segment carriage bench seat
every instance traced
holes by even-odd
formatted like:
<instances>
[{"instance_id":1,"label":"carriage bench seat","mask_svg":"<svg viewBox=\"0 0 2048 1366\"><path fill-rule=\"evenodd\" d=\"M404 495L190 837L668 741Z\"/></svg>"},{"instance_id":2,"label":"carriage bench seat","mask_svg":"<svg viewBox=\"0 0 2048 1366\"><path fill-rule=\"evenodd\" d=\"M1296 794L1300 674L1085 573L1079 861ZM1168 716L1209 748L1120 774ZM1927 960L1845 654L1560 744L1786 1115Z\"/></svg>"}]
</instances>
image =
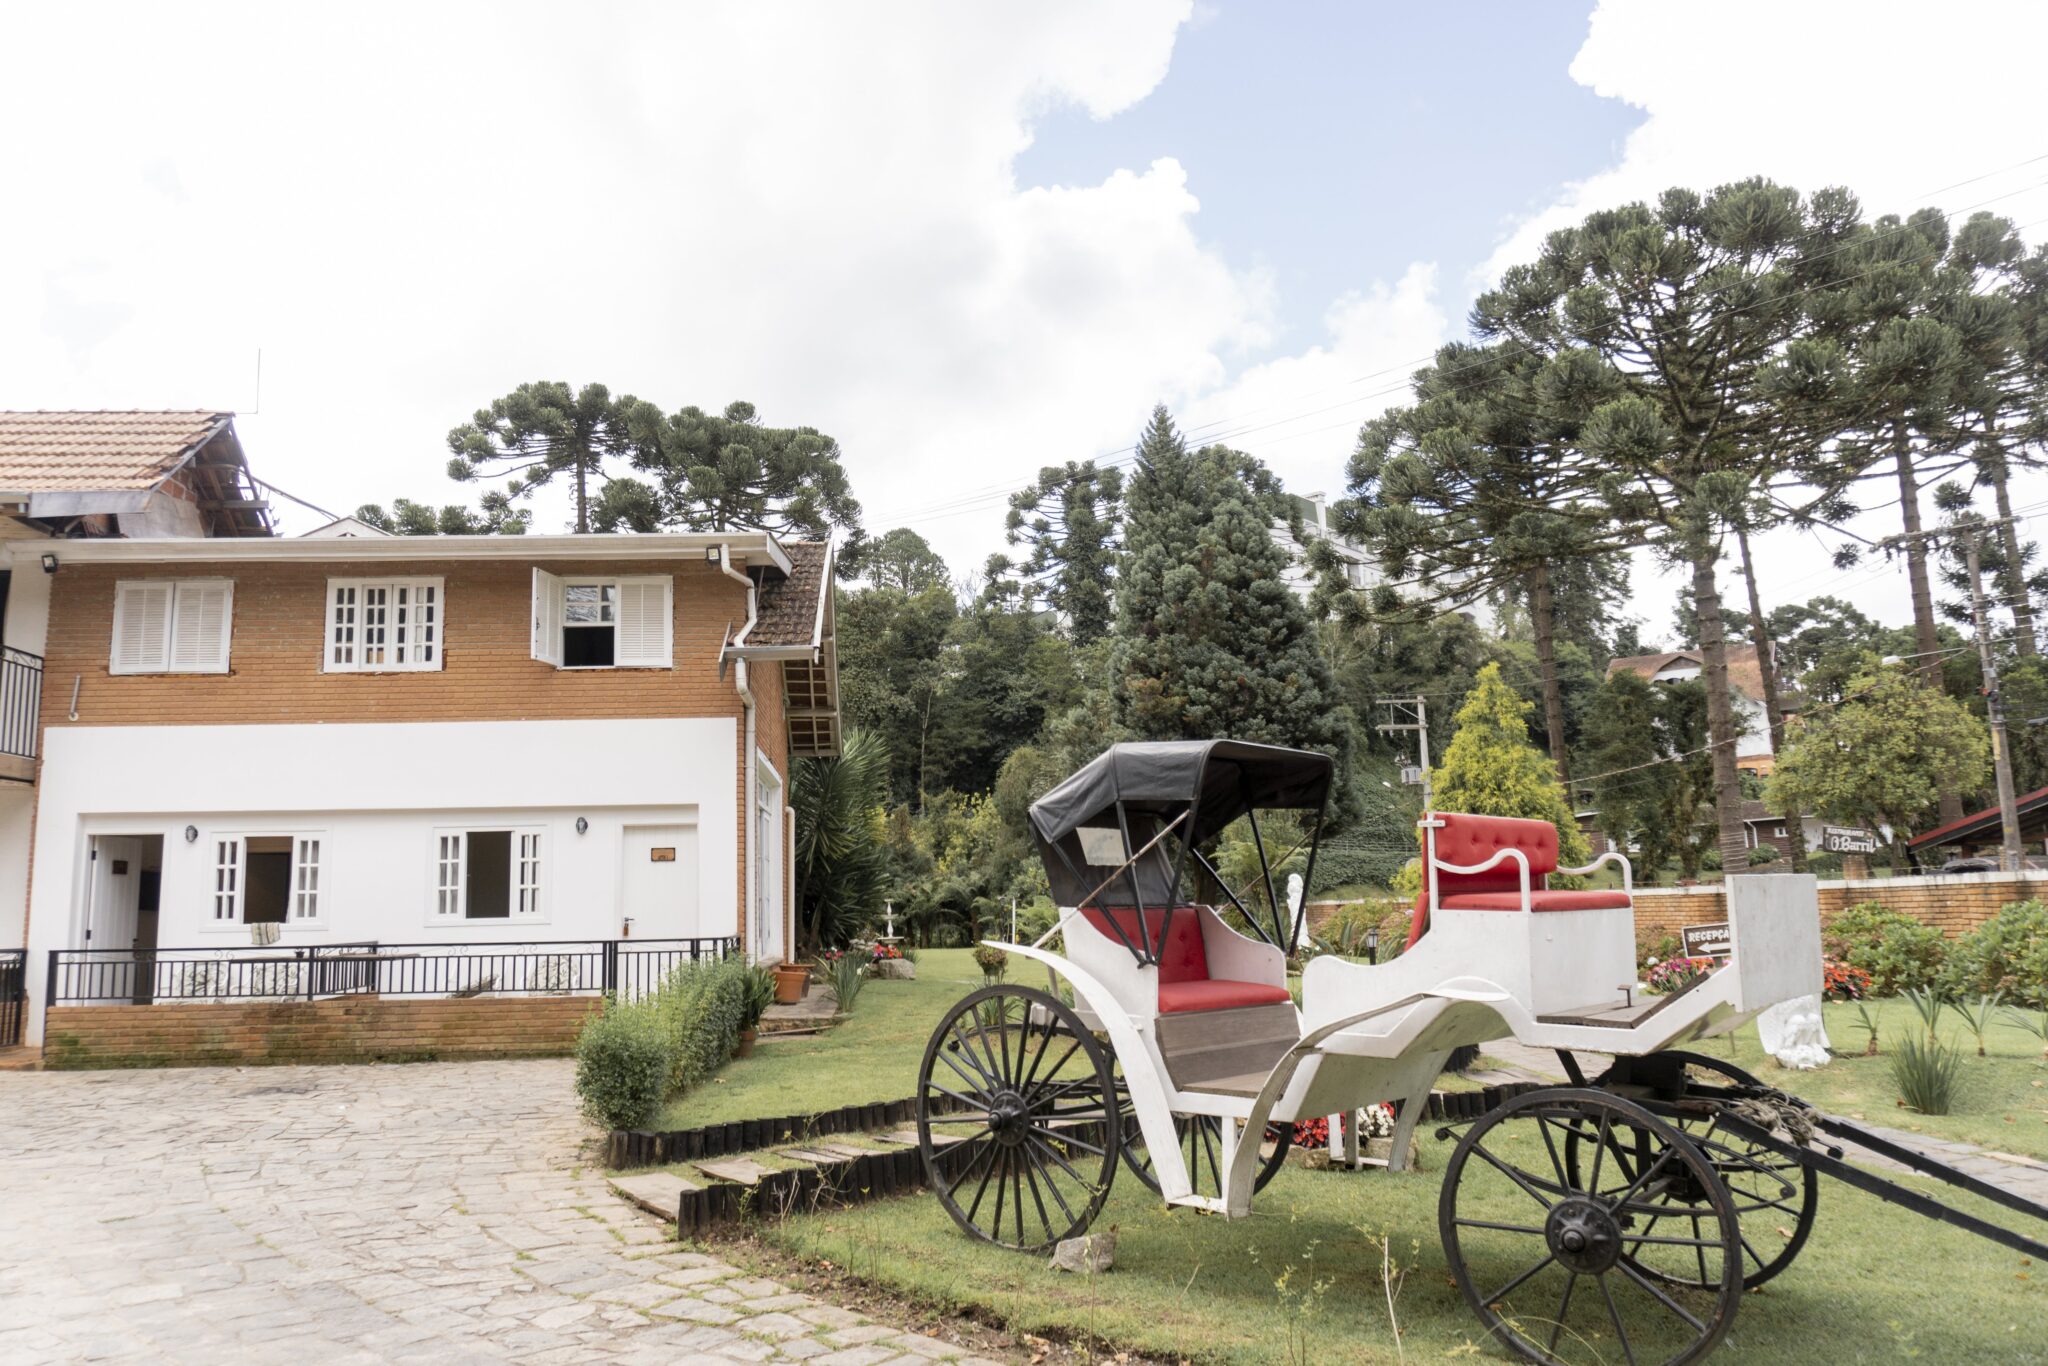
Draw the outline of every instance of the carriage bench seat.
<instances>
[{"instance_id":1,"label":"carriage bench seat","mask_svg":"<svg viewBox=\"0 0 2048 1366\"><path fill-rule=\"evenodd\" d=\"M1433 870L1436 907L1448 911L1561 912L1627 909L1632 906L1632 880L1626 860L1616 853L1607 855L1582 869L1560 869L1558 829L1546 820L1436 812L1431 845L1434 867L1425 867L1423 885L1414 902L1408 946L1412 947L1428 928L1432 909L1430 874ZM1545 885L1551 873L1585 874L1607 861L1619 862L1624 870L1624 890L1551 890Z\"/></svg>"},{"instance_id":2,"label":"carriage bench seat","mask_svg":"<svg viewBox=\"0 0 2048 1366\"><path fill-rule=\"evenodd\" d=\"M1285 986L1210 977L1202 927L1203 907L1185 905L1175 907L1159 952L1157 1006L1161 1015L1293 1002ZM1107 912L1095 907L1083 907L1082 912L1091 925L1113 941L1118 939L1118 929L1134 944L1148 944L1157 937L1164 908L1147 908L1144 913L1145 934L1140 934L1138 912L1133 907L1111 907Z\"/></svg>"}]
</instances>

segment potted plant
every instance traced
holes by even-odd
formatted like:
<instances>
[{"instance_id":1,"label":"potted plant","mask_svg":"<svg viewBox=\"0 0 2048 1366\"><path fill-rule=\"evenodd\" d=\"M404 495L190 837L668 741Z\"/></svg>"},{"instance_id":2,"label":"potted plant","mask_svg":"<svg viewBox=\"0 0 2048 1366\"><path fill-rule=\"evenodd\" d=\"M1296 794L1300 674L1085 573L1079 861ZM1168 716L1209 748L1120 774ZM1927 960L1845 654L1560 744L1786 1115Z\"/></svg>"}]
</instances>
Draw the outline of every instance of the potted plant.
<instances>
[{"instance_id":1,"label":"potted plant","mask_svg":"<svg viewBox=\"0 0 2048 1366\"><path fill-rule=\"evenodd\" d=\"M786 962L774 967L774 1002L780 1004L795 1004L801 1001L808 989L811 978L811 969L807 964Z\"/></svg>"},{"instance_id":2,"label":"potted plant","mask_svg":"<svg viewBox=\"0 0 2048 1366\"><path fill-rule=\"evenodd\" d=\"M738 1037L737 1057L744 1058L751 1057L758 1037L758 1024L777 995L779 970L762 965L756 965L748 970L745 995L742 1002L741 1025Z\"/></svg>"}]
</instances>

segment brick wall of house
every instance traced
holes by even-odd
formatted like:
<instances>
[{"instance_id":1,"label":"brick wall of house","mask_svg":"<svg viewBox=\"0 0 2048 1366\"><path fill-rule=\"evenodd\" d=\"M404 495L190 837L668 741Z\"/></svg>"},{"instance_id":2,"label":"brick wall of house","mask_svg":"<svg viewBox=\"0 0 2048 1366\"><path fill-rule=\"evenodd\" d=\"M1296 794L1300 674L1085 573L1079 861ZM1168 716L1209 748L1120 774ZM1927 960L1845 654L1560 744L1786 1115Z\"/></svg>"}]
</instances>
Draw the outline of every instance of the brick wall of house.
<instances>
[{"instance_id":1,"label":"brick wall of house","mask_svg":"<svg viewBox=\"0 0 2048 1366\"><path fill-rule=\"evenodd\" d=\"M171 1005L100 1005L52 1007L47 1014L43 1061L49 1069L255 1063L322 1063L561 1055L571 1052L584 1019L599 1006L592 997L417 1000L358 997L314 1001Z\"/></svg>"},{"instance_id":2,"label":"brick wall of house","mask_svg":"<svg viewBox=\"0 0 2048 1366\"><path fill-rule=\"evenodd\" d=\"M53 583L42 720L46 727L66 726L73 677L81 679L77 708L79 725L447 721L738 716L741 708L730 679L719 680L717 657L727 626L745 619L744 589L701 560L546 564L557 575L674 574L674 670L560 670L530 658L531 565L521 561L436 561L426 558L383 567L360 562L199 564L187 567L87 565L63 566ZM114 584L121 579L227 576L235 580L229 674L110 675ZM326 582L331 577L373 577L385 573L443 577L443 669L431 672L375 674L322 673Z\"/></svg>"}]
</instances>

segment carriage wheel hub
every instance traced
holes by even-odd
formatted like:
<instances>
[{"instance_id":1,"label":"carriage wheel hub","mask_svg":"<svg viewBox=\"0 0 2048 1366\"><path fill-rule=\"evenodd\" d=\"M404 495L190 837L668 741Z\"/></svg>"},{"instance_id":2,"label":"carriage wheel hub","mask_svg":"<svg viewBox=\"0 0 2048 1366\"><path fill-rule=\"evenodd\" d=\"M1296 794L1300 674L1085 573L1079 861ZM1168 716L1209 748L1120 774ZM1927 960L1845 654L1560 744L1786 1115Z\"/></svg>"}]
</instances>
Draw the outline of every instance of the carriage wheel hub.
<instances>
[{"instance_id":1,"label":"carriage wheel hub","mask_svg":"<svg viewBox=\"0 0 2048 1366\"><path fill-rule=\"evenodd\" d=\"M1618 1261L1621 1249L1621 1228L1612 1212L1597 1202L1581 1198L1565 1199L1552 1209L1545 1221L1545 1234L1549 1250L1566 1269L1577 1273L1600 1274Z\"/></svg>"},{"instance_id":2,"label":"carriage wheel hub","mask_svg":"<svg viewBox=\"0 0 2048 1366\"><path fill-rule=\"evenodd\" d=\"M1012 1091L1004 1091L997 1094L988 1106L989 1126L1000 1144L1014 1147L1022 1144L1027 1136L1030 1109L1021 1096Z\"/></svg>"}]
</instances>

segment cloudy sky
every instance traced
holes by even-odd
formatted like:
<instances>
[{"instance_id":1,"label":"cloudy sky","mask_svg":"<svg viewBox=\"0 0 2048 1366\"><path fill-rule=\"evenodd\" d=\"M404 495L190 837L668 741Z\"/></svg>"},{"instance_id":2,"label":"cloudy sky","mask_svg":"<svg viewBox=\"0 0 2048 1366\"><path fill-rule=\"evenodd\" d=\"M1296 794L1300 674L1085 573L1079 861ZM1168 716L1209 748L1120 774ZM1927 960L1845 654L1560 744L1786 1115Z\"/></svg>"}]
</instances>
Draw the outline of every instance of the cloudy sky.
<instances>
[{"instance_id":1,"label":"cloudy sky","mask_svg":"<svg viewBox=\"0 0 2048 1366\"><path fill-rule=\"evenodd\" d=\"M1295 490L1337 493L1358 422L1402 395L1406 373L1462 328L1470 298L1554 228L1597 206L1760 172L1802 187L1848 184L1872 211L1996 209L2038 242L2048 230L2048 144L2036 103L2048 8L2023 3L1859 6L1723 0L1362 5L1290 0L1025 4L9 6L0 15L10 66L0 110L0 406L232 408L259 474L322 506L468 496L444 478L446 429L523 380L601 381L671 408L752 399L769 422L814 424L839 438L871 529L915 525L963 572L1000 547L1003 496L1045 463L1122 451L1157 400L1199 437L1221 437L1266 459ZM1787 534L1764 548L1774 602L1833 592L1900 620L1903 583L1883 565L1838 575L1821 547ZM1664 631L1670 590L1644 569L1637 612ZM2021 504L2048 517L2048 479L2023 487ZM564 506L548 501L540 529L559 529Z\"/></svg>"}]
</instances>

